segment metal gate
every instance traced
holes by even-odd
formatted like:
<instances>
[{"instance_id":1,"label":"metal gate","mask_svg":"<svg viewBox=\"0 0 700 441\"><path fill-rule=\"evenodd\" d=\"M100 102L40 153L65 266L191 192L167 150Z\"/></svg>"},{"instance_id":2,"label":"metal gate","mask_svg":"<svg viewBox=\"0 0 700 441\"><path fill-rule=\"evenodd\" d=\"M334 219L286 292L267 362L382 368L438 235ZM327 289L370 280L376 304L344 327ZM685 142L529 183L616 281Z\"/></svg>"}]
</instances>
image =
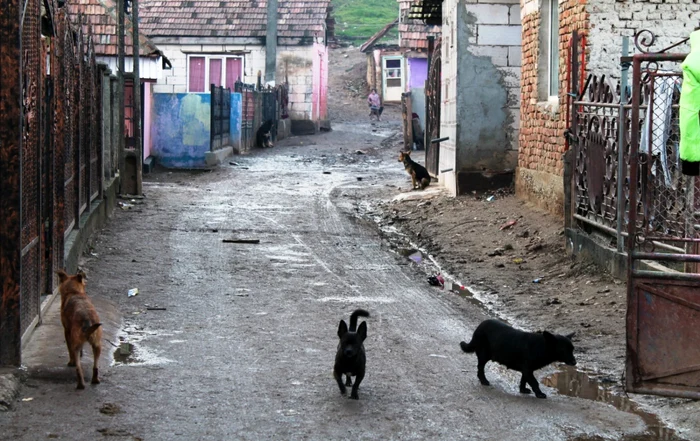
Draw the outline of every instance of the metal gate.
<instances>
[{"instance_id":1,"label":"metal gate","mask_svg":"<svg viewBox=\"0 0 700 441\"><path fill-rule=\"evenodd\" d=\"M255 101L254 97L255 85L243 83L242 81L237 81L234 86L234 91L241 94L242 113L241 116L241 150L246 151L250 150L254 144L255 140L254 120L255 114Z\"/></svg>"},{"instance_id":2,"label":"metal gate","mask_svg":"<svg viewBox=\"0 0 700 441\"><path fill-rule=\"evenodd\" d=\"M276 141L278 120L279 119L278 112L277 98L278 92L276 88L268 88L260 91L262 99L262 124L271 119L272 123L271 133L272 141Z\"/></svg>"},{"instance_id":3,"label":"metal gate","mask_svg":"<svg viewBox=\"0 0 700 441\"><path fill-rule=\"evenodd\" d=\"M211 85L211 114L210 150L214 151L230 144L230 111L231 93L230 89L219 86Z\"/></svg>"},{"instance_id":4,"label":"metal gate","mask_svg":"<svg viewBox=\"0 0 700 441\"><path fill-rule=\"evenodd\" d=\"M631 120L641 122L630 126L630 146L637 146L630 151L628 244L627 248L629 265L627 327L627 364L626 387L633 392L700 398L700 309L700 275L697 267L700 262L700 179L682 174L679 165L678 146L680 139L678 112L682 75L680 64L687 54L686 39L660 51L652 52L648 46L656 40L651 32L643 31L634 38L639 54L632 57L633 79Z\"/></svg>"},{"instance_id":5,"label":"metal gate","mask_svg":"<svg viewBox=\"0 0 700 441\"><path fill-rule=\"evenodd\" d=\"M430 61L427 84L425 89L426 101L426 128L425 132L426 138L425 144L426 154L425 164L428 171L432 176L437 176L439 172L439 143L434 143L430 141L440 138L440 115L441 93L441 40L437 40Z\"/></svg>"},{"instance_id":6,"label":"metal gate","mask_svg":"<svg viewBox=\"0 0 700 441\"><path fill-rule=\"evenodd\" d=\"M680 140L678 112L682 75L679 64L685 57L686 39L660 51L652 52L648 46L657 40L649 31L642 31L635 36L636 56L628 57L623 43L621 80L613 82L609 76L591 74L580 84L577 77L585 61L585 41L572 34L568 82L572 96L570 138L573 147L572 198L573 226L583 230L607 234L619 253L627 252L628 269L626 387L631 392L700 398L700 326L700 182L697 177L684 176L679 169L678 145ZM627 84L627 70L632 66L631 86ZM669 53L674 47L678 53Z\"/></svg>"}]
</instances>

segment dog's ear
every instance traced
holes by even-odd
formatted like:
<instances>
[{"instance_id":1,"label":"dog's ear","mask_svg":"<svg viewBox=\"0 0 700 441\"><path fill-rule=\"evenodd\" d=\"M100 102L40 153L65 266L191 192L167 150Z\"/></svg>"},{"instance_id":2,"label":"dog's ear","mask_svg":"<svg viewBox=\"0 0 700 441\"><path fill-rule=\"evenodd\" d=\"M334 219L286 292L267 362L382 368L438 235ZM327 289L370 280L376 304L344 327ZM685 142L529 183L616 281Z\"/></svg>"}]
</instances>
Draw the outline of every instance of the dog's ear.
<instances>
[{"instance_id":1,"label":"dog's ear","mask_svg":"<svg viewBox=\"0 0 700 441\"><path fill-rule=\"evenodd\" d=\"M56 271L57 276L58 275L60 284L61 283L63 283L68 277L67 273L62 269L60 269Z\"/></svg>"},{"instance_id":2,"label":"dog's ear","mask_svg":"<svg viewBox=\"0 0 700 441\"><path fill-rule=\"evenodd\" d=\"M339 324L338 333L338 337L341 338L348 332L348 328L346 322L345 324L344 320L341 320Z\"/></svg>"},{"instance_id":3,"label":"dog's ear","mask_svg":"<svg viewBox=\"0 0 700 441\"><path fill-rule=\"evenodd\" d=\"M576 332L572 332L572 333L566 335L565 337L570 340L574 337L575 333Z\"/></svg>"},{"instance_id":4,"label":"dog's ear","mask_svg":"<svg viewBox=\"0 0 700 441\"><path fill-rule=\"evenodd\" d=\"M556 342L556 338L554 335L547 331L543 331L543 335L546 343L551 344L557 343Z\"/></svg>"},{"instance_id":5,"label":"dog's ear","mask_svg":"<svg viewBox=\"0 0 700 441\"><path fill-rule=\"evenodd\" d=\"M87 278L85 274L82 270L78 270L78 271L75 276L76 280L80 283L84 285L85 285Z\"/></svg>"},{"instance_id":6,"label":"dog's ear","mask_svg":"<svg viewBox=\"0 0 700 441\"><path fill-rule=\"evenodd\" d=\"M357 332L362 342L363 341L366 339L367 335L367 326L366 322L363 321L359 326Z\"/></svg>"}]
</instances>

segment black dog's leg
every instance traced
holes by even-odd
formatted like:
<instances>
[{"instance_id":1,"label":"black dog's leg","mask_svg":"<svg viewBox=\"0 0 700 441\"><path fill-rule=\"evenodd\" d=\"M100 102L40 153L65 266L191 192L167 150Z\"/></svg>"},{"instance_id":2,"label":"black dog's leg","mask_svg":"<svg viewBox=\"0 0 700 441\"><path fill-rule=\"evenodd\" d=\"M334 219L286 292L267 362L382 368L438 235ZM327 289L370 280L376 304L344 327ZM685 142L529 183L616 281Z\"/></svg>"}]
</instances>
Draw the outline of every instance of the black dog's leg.
<instances>
[{"instance_id":1,"label":"black dog's leg","mask_svg":"<svg viewBox=\"0 0 700 441\"><path fill-rule=\"evenodd\" d=\"M520 393L526 394L530 394L532 392L526 385L527 381L526 380L526 375L523 373L521 377L520 384Z\"/></svg>"},{"instance_id":2,"label":"black dog's leg","mask_svg":"<svg viewBox=\"0 0 700 441\"><path fill-rule=\"evenodd\" d=\"M351 378L351 376L346 374L346 380L345 385L349 387L353 386Z\"/></svg>"},{"instance_id":3,"label":"black dog's leg","mask_svg":"<svg viewBox=\"0 0 700 441\"><path fill-rule=\"evenodd\" d=\"M356 376L354 384L352 387L352 389L350 397L352 399L358 400L359 398L358 392L359 386L364 377L364 372L359 372Z\"/></svg>"},{"instance_id":4,"label":"black dog's leg","mask_svg":"<svg viewBox=\"0 0 700 441\"><path fill-rule=\"evenodd\" d=\"M338 384L341 394L345 395L346 393L346 388L342 381L342 374L334 370L334 377L336 380Z\"/></svg>"},{"instance_id":5,"label":"black dog's leg","mask_svg":"<svg viewBox=\"0 0 700 441\"><path fill-rule=\"evenodd\" d=\"M541 390L538 382L535 377L533 372L524 372L522 376L527 378L527 382L530 386L534 392L537 398L545 399L546 395Z\"/></svg>"},{"instance_id":6,"label":"black dog's leg","mask_svg":"<svg viewBox=\"0 0 700 441\"><path fill-rule=\"evenodd\" d=\"M489 386L490 382L485 378L484 368L489 359L486 355L477 351L478 363L478 371L477 375L482 385Z\"/></svg>"}]
</instances>

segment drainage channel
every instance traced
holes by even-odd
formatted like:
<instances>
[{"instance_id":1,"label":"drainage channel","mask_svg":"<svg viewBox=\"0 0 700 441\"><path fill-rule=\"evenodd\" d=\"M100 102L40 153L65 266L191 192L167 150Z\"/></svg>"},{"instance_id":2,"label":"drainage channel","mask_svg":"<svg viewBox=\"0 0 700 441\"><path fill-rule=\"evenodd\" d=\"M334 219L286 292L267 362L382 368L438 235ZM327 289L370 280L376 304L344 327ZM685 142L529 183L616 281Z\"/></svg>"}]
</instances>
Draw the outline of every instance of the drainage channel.
<instances>
[{"instance_id":1,"label":"drainage channel","mask_svg":"<svg viewBox=\"0 0 700 441\"><path fill-rule=\"evenodd\" d=\"M614 381L600 381L592 377L593 373L589 373L566 366L562 370L543 379L542 383L557 390L561 395L606 403L621 411L631 413L640 417L646 426L646 432L639 434L625 435L615 441L691 441L679 436L676 431L665 425L657 415L642 410L639 405L623 395L619 389L613 386ZM478 289L461 284L455 277L446 272L427 250L421 248L411 241L409 237L393 227L382 225L379 217L370 215L372 210L367 209L364 216L373 221L389 244L389 248L393 253L413 261L418 264L424 261L438 273L442 275L445 281L445 286L449 291L459 295L467 301L498 315L499 319L507 323L512 322L485 303L484 294ZM584 435L568 439L571 441L609 441L613 439L597 435L593 436ZM363 218L363 213L355 215ZM416 255L420 256L420 260L416 259Z\"/></svg>"}]
</instances>

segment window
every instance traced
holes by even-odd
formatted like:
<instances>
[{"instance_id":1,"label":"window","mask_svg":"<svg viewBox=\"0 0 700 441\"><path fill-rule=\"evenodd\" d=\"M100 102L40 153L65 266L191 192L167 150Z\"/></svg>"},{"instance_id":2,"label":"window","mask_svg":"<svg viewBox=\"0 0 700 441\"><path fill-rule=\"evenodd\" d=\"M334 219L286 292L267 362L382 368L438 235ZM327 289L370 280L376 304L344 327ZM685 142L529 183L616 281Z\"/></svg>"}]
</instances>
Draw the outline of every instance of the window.
<instances>
[{"instance_id":1,"label":"window","mask_svg":"<svg viewBox=\"0 0 700 441\"><path fill-rule=\"evenodd\" d=\"M211 83L218 86L224 85L232 90L236 81L242 79L243 71L243 59L240 57L226 57L211 55L198 55L188 57L188 92L204 93L209 91Z\"/></svg>"},{"instance_id":2,"label":"window","mask_svg":"<svg viewBox=\"0 0 700 441\"><path fill-rule=\"evenodd\" d=\"M402 82L401 67L402 63L401 59L385 59L385 67L386 83L387 87L402 87Z\"/></svg>"},{"instance_id":3,"label":"window","mask_svg":"<svg viewBox=\"0 0 700 441\"><path fill-rule=\"evenodd\" d=\"M539 44L540 50L538 60L538 97L540 101L547 101L558 96L559 88L559 0L542 0L540 14L541 19L539 33Z\"/></svg>"},{"instance_id":4,"label":"window","mask_svg":"<svg viewBox=\"0 0 700 441\"><path fill-rule=\"evenodd\" d=\"M550 5L549 10L549 24L548 22L549 34L549 96L558 96L559 88L559 9L558 0L549 0Z\"/></svg>"}]
</instances>

